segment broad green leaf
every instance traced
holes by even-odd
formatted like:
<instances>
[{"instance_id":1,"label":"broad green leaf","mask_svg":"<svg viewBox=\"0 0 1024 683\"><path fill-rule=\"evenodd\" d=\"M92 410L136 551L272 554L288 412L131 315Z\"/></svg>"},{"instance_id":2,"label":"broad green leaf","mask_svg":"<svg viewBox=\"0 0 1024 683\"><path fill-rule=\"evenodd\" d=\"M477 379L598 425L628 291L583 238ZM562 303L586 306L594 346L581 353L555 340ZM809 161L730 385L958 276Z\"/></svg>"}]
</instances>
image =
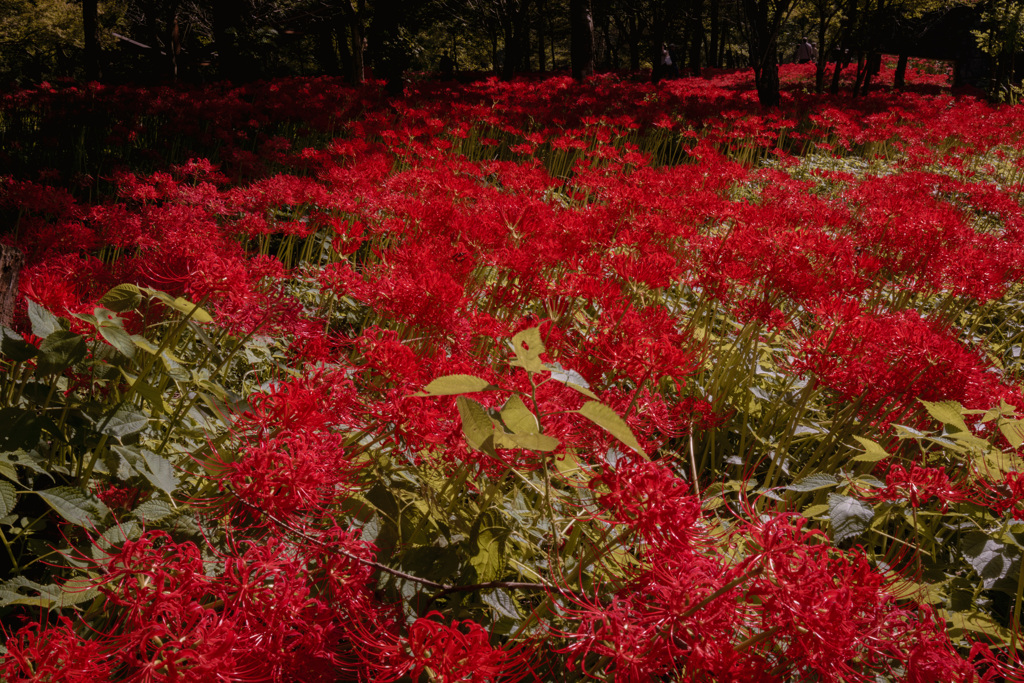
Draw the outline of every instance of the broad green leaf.
<instances>
[{"instance_id":1,"label":"broad green leaf","mask_svg":"<svg viewBox=\"0 0 1024 683\"><path fill-rule=\"evenodd\" d=\"M490 528L483 528L476 537L477 546L475 554L470 558L470 564L476 571L477 581L482 583L499 579L504 565L503 559L504 545L503 534L497 533Z\"/></svg>"},{"instance_id":2,"label":"broad green leaf","mask_svg":"<svg viewBox=\"0 0 1024 683\"><path fill-rule=\"evenodd\" d=\"M66 588L55 584L43 585L35 582L23 576L18 576L0 586L0 606L11 605L24 605L49 609L66 607L94 599L100 592L94 588L90 588L91 584L88 579L72 579L65 584Z\"/></svg>"},{"instance_id":3,"label":"broad green leaf","mask_svg":"<svg viewBox=\"0 0 1024 683\"><path fill-rule=\"evenodd\" d=\"M58 330L45 338L40 345L40 354L37 360L37 375L43 375L52 374L61 372L84 359L88 351L84 338L69 331Z\"/></svg>"},{"instance_id":4,"label":"broad green leaf","mask_svg":"<svg viewBox=\"0 0 1024 683\"><path fill-rule=\"evenodd\" d=\"M807 492L835 487L840 482L839 478L834 475L820 473L816 473L808 476L792 484L785 487L786 490L801 492Z\"/></svg>"},{"instance_id":5,"label":"broad green leaf","mask_svg":"<svg viewBox=\"0 0 1024 683\"><path fill-rule=\"evenodd\" d=\"M152 355L156 355L159 351L159 347L140 335L132 335L131 339L135 346L143 350Z\"/></svg>"},{"instance_id":6,"label":"broad green leaf","mask_svg":"<svg viewBox=\"0 0 1024 683\"><path fill-rule=\"evenodd\" d=\"M933 605L942 603L944 599L942 588L942 583L919 583L906 579L899 578L892 582L889 586L890 591L898 600L913 600L919 603Z\"/></svg>"},{"instance_id":7,"label":"broad green leaf","mask_svg":"<svg viewBox=\"0 0 1024 683\"><path fill-rule=\"evenodd\" d=\"M479 403L464 396L458 396L456 400L457 406L462 422L463 431L468 445L475 450L480 450L494 456L494 439L495 427L485 408Z\"/></svg>"},{"instance_id":8,"label":"broad green leaf","mask_svg":"<svg viewBox=\"0 0 1024 683\"><path fill-rule=\"evenodd\" d=\"M12 361L19 362L33 358L38 352L37 348L23 340L21 335L4 326L0 330L0 352Z\"/></svg>"},{"instance_id":9,"label":"broad green leaf","mask_svg":"<svg viewBox=\"0 0 1024 683\"><path fill-rule=\"evenodd\" d=\"M187 315L191 313L191 318L197 322L204 323L212 322L212 317L203 309L197 305L181 297L175 298L161 291L149 288L139 288L145 293L156 298L169 307L174 309Z\"/></svg>"},{"instance_id":10,"label":"broad green leaf","mask_svg":"<svg viewBox=\"0 0 1024 683\"><path fill-rule=\"evenodd\" d=\"M499 589L482 591L481 596L481 600L501 616L517 620L523 618L517 608L517 604L513 597L507 590Z\"/></svg>"},{"instance_id":11,"label":"broad green leaf","mask_svg":"<svg viewBox=\"0 0 1024 683\"><path fill-rule=\"evenodd\" d=\"M129 373L120 367L120 372L137 393L143 397L155 410L171 413L172 409L164 399L162 394L153 386Z\"/></svg>"},{"instance_id":12,"label":"broad green leaf","mask_svg":"<svg viewBox=\"0 0 1024 683\"><path fill-rule=\"evenodd\" d=\"M132 514L143 523L158 522L179 512L169 501L161 499L154 499L141 504L132 511Z\"/></svg>"},{"instance_id":13,"label":"broad green leaf","mask_svg":"<svg viewBox=\"0 0 1024 683\"><path fill-rule=\"evenodd\" d=\"M14 407L0 409L0 450L7 451L28 450L36 448L42 435L44 427L53 422L37 415L35 411Z\"/></svg>"},{"instance_id":14,"label":"broad green leaf","mask_svg":"<svg viewBox=\"0 0 1024 683\"><path fill-rule=\"evenodd\" d=\"M578 412L605 430L621 442L632 449L645 458L647 458L647 454L642 449L626 423L613 409L599 402L589 401L582 406Z\"/></svg>"},{"instance_id":15,"label":"broad green leaf","mask_svg":"<svg viewBox=\"0 0 1024 683\"><path fill-rule=\"evenodd\" d=\"M1017 449L1024 445L1024 420L1010 419L1000 418L997 423L1000 430L1003 435L1013 448Z\"/></svg>"},{"instance_id":16,"label":"broad green leaf","mask_svg":"<svg viewBox=\"0 0 1024 683\"><path fill-rule=\"evenodd\" d=\"M865 449L865 452L852 458L853 461L862 462L878 462L890 456L880 445L873 441L859 436L854 435L854 439Z\"/></svg>"},{"instance_id":17,"label":"broad green leaf","mask_svg":"<svg viewBox=\"0 0 1024 683\"><path fill-rule=\"evenodd\" d=\"M833 540L837 543L859 535L867 529L874 515L874 511L869 504L851 497L829 493L829 508L830 520L833 532Z\"/></svg>"},{"instance_id":18,"label":"broad green leaf","mask_svg":"<svg viewBox=\"0 0 1024 683\"><path fill-rule=\"evenodd\" d=\"M36 492L41 497L59 514L68 521L79 526L94 529L109 512L104 503L94 496L88 496L76 488L63 486Z\"/></svg>"},{"instance_id":19,"label":"broad green leaf","mask_svg":"<svg viewBox=\"0 0 1024 683\"><path fill-rule=\"evenodd\" d=\"M954 638L960 637L966 632L981 634L999 639L1004 644L1010 642L1013 636L1012 631L1001 625L989 616L977 611L956 612L939 610L940 615L944 617L949 623L949 635Z\"/></svg>"},{"instance_id":20,"label":"broad green leaf","mask_svg":"<svg viewBox=\"0 0 1024 683\"><path fill-rule=\"evenodd\" d=\"M920 403L924 406L932 418L946 425L950 425L956 427L957 431L968 432L969 430L963 419L963 408L961 404L955 401L931 402L919 399Z\"/></svg>"},{"instance_id":21,"label":"broad green leaf","mask_svg":"<svg viewBox=\"0 0 1024 683\"><path fill-rule=\"evenodd\" d=\"M830 508L828 504L811 505L802 511L801 515L809 519L817 517L829 512Z\"/></svg>"},{"instance_id":22,"label":"broad green leaf","mask_svg":"<svg viewBox=\"0 0 1024 683\"><path fill-rule=\"evenodd\" d=\"M502 421L507 428L515 434L537 434L540 430L539 422L536 417L529 409L518 395L513 395L503 406L500 413Z\"/></svg>"},{"instance_id":23,"label":"broad green leaf","mask_svg":"<svg viewBox=\"0 0 1024 683\"><path fill-rule=\"evenodd\" d=\"M142 298L141 290L138 286L126 283L116 286L107 292L98 302L102 306L108 309L119 313L135 308L141 302Z\"/></svg>"},{"instance_id":24,"label":"broad green leaf","mask_svg":"<svg viewBox=\"0 0 1024 683\"><path fill-rule=\"evenodd\" d=\"M546 369L539 356L546 350L541 337L539 327L534 327L523 331L513 336L512 341L517 359L513 364L522 367L530 372L542 372Z\"/></svg>"},{"instance_id":25,"label":"broad green leaf","mask_svg":"<svg viewBox=\"0 0 1024 683\"><path fill-rule=\"evenodd\" d=\"M121 327L114 325L108 325L100 324L97 328L102 337L112 346L129 358L134 358L136 350L135 344L129 334Z\"/></svg>"},{"instance_id":26,"label":"broad green leaf","mask_svg":"<svg viewBox=\"0 0 1024 683\"><path fill-rule=\"evenodd\" d=\"M40 306L31 300L27 300L28 314L33 335L42 339L49 337L52 334L63 329L59 318L44 308Z\"/></svg>"},{"instance_id":27,"label":"broad green leaf","mask_svg":"<svg viewBox=\"0 0 1024 683\"><path fill-rule=\"evenodd\" d=\"M498 389L486 380L472 375L462 374L455 374L439 377L430 382L423 390L415 395L420 396L436 396L453 395Z\"/></svg>"},{"instance_id":28,"label":"broad green leaf","mask_svg":"<svg viewBox=\"0 0 1024 683\"><path fill-rule=\"evenodd\" d=\"M14 486L8 482L0 482L0 518L5 517L11 513L17 502L17 492Z\"/></svg>"},{"instance_id":29,"label":"broad green leaf","mask_svg":"<svg viewBox=\"0 0 1024 683\"><path fill-rule=\"evenodd\" d=\"M100 421L100 431L116 438L120 440L127 436L137 433L146 427L150 419L144 414L122 407L109 418L109 420L104 419Z\"/></svg>"},{"instance_id":30,"label":"broad green leaf","mask_svg":"<svg viewBox=\"0 0 1024 683\"><path fill-rule=\"evenodd\" d=\"M512 434L496 431L493 434L493 444L495 448L522 448L530 450L545 452L555 451L560 443L558 439L553 437L536 433L532 434Z\"/></svg>"},{"instance_id":31,"label":"broad green leaf","mask_svg":"<svg viewBox=\"0 0 1024 683\"><path fill-rule=\"evenodd\" d=\"M166 459L161 456L146 449L142 449L141 454L146 464L146 469L142 471L143 476L156 488L170 495L178 485L178 477L172 464Z\"/></svg>"},{"instance_id":32,"label":"broad green leaf","mask_svg":"<svg viewBox=\"0 0 1024 683\"><path fill-rule=\"evenodd\" d=\"M971 532L962 540L962 551L964 556L982 580L982 584L985 589L992 589L997 582L1011 575L1011 568L1017 566L1020 558L1020 553L1012 547L1008 547L1005 543L994 539L981 532Z\"/></svg>"}]
</instances>

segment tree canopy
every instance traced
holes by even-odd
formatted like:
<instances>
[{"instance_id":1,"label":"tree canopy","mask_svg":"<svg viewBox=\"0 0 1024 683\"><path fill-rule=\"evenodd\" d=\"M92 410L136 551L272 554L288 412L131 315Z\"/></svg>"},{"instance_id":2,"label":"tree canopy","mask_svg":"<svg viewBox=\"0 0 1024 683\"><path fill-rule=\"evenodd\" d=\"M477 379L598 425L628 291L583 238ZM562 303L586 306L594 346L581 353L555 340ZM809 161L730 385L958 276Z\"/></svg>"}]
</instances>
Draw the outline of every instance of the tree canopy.
<instances>
[{"instance_id":1,"label":"tree canopy","mask_svg":"<svg viewBox=\"0 0 1024 683\"><path fill-rule=\"evenodd\" d=\"M873 53L894 52L905 57L920 49L920 37L930 31L943 34L937 42L947 46L941 58L963 61L988 55L996 62L991 74L1005 83L1017 80L1013 58L1015 29L1002 26L1020 18L1023 4L1001 0L976 3L962 0L659 0L99 0L0 0L0 82L21 83L60 78L118 81L241 80L288 75L330 74L358 83L370 75L385 79L400 91L403 72L443 72L447 76L495 73L507 79L519 73L564 70L581 79L595 71L652 69L668 57L683 74L699 75L705 67L753 68L762 102L770 107L777 99L777 64L792 60L798 40L806 36L817 45L818 89L825 88L826 63L856 64L858 91L870 86ZM951 12L966 10L953 27L934 28Z\"/></svg>"}]
</instances>

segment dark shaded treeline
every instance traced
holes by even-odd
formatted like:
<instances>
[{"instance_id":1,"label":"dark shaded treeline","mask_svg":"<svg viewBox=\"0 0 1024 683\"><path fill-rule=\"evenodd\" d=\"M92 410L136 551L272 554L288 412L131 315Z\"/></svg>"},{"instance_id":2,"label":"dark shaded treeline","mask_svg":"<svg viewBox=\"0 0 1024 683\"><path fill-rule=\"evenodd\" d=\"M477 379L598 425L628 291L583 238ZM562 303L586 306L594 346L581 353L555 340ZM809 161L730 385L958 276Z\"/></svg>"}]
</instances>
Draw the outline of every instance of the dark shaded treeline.
<instances>
[{"instance_id":1,"label":"dark shaded treeline","mask_svg":"<svg viewBox=\"0 0 1024 683\"><path fill-rule=\"evenodd\" d=\"M958 0L301 0L82 0L80 22L79 59L65 59L63 64L0 57L0 76L23 82L61 76L118 82L228 79L234 81L295 74L331 74L356 84L371 76L387 80L391 93L402 92L403 75L410 71L436 71L447 77L494 73L506 78L525 72L569 71L578 79L598 71L654 69L671 60L671 73L698 76L705 67L752 68L761 104L778 104L778 63L793 60L795 43L804 35L817 45L817 90L838 90L842 69L856 68L854 95L868 91L881 53L899 54L902 73L911 55L957 61L960 80L980 83L993 74L1004 82L1016 76L1014 68L992 70L1013 60L991 58L1016 49L1010 23L1021 18L995 12L1001 0L977 4ZM985 33L991 40L983 52L973 31ZM10 0L15 5L46 4L49 0ZM12 44L0 22L0 46ZM36 47L44 46L36 31Z\"/></svg>"}]
</instances>

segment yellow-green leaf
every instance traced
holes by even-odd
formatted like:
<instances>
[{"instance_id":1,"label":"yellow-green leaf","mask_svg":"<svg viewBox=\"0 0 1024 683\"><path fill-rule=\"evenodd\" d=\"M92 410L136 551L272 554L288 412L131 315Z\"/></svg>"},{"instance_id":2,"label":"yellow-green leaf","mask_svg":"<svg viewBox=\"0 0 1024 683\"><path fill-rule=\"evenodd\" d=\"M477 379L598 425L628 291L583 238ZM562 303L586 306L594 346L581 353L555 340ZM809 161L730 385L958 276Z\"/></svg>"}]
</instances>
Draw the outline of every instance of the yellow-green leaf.
<instances>
[{"instance_id":1,"label":"yellow-green leaf","mask_svg":"<svg viewBox=\"0 0 1024 683\"><path fill-rule=\"evenodd\" d=\"M955 401L931 402L919 399L921 403L932 417L934 419L941 422L946 425L950 425L956 427L957 431L968 432L969 430L963 419L963 408L961 404Z\"/></svg>"},{"instance_id":2,"label":"yellow-green leaf","mask_svg":"<svg viewBox=\"0 0 1024 683\"><path fill-rule=\"evenodd\" d=\"M578 412L605 430L621 442L632 449L646 459L647 455L640 446L637 440L624 420L611 408L597 401L589 401L582 406Z\"/></svg>"},{"instance_id":3,"label":"yellow-green leaf","mask_svg":"<svg viewBox=\"0 0 1024 683\"><path fill-rule=\"evenodd\" d=\"M116 312L123 312L136 307L141 300L141 291L139 287L133 284L126 283L117 286L108 291L98 302L102 306Z\"/></svg>"},{"instance_id":4,"label":"yellow-green leaf","mask_svg":"<svg viewBox=\"0 0 1024 683\"><path fill-rule=\"evenodd\" d=\"M535 451L548 452L555 450L560 443L558 439L553 437L537 433L529 434L513 434L501 432L493 432L494 443L494 447L499 448L522 448Z\"/></svg>"},{"instance_id":5,"label":"yellow-green leaf","mask_svg":"<svg viewBox=\"0 0 1024 683\"><path fill-rule=\"evenodd\" d=\"M518 395L513 395L501 409L501 418L506 427L515 434L537 434L540 430L539 423L536 417L529 409Z\"/></svg>"},{"instance_id":6,"label":"yellow-green leaf","mask_svg":"<svg viewBox=\"0 0 1024 683\"><path fill-rule=\"evenodd\" d=\"M1019 448L1024 444L1024 420L1010 419L1000 418L997 423L1001 432L1014 449Z\"/></svg>"},{"instance_id":7,"label":"yellow-green leaf","mask_svg":"<svg viewBox=\"0 0 1024 683\"><path fill-rule=\"evenodd\" d=\"M976 611L962 612L956 612L940 610L940 614L949 622L950 637L958 637L965 632L978 633L997 638L1005 643L1010 641L1012 637L1012 632L986 615Z\"/></svg>"},{"instance_id":8,"label":"yellow-green leaf","mask_svg":"<svg viewBox=\"0 0 1024 683\"><path fill-rule=\"evenodd\" d=\"M876 442L856 435L853 438L865 449L864 453L852 458L853 461L862 462L877 462L884 459L890 455Z\"/></svg>"},{"instance_id":9,"label":"yellow-green leaf","mask_svg":"<svg viewBox=\"0 0 1024 683\"><path fill-rule=\"evenodd\" d=\"M539 327L534 327L523 331L513 336L512 341L517 359L513 364L522 367L530 372L541 372L546 369L539 357L546 350L541 337Z\"/></svg>"},{"instance_id":10,"label":"yellow-green leaf","mask_svg":"<svg viewBox=\"0 0 1024 683\"><path fill-rule=\"evenodd\" d=\"M463 374L454 374L436 378L424 387L423 391L414 395L419 396L438 396L453 395L498 389L485 379L471 375Z\"/></svg>"},{"instance_id":11,"label":"yellow-green leaf","mask_svg":"<svg viewBox=\"0 0 1024 683\"><path fill-rule=\"evenodd\" d=\"M462 422L463 431L468 445L472 448L494 455L494 436L495 432L494 423L488 415L485 408L479 403L464 396L458 396L456 400L457 406Z\"/></svg>"},{"instance_id":12,"label":"yellow-green leaf","mask_svg":"<svg viewBox=\"0 0 1024 683\"><path fill-rule=\"evenodd\" d=\"M827 504L811 505L800 513L802 516L809 519L818 517L830 511L830 506Z\"/></svg>"}]
</instances>

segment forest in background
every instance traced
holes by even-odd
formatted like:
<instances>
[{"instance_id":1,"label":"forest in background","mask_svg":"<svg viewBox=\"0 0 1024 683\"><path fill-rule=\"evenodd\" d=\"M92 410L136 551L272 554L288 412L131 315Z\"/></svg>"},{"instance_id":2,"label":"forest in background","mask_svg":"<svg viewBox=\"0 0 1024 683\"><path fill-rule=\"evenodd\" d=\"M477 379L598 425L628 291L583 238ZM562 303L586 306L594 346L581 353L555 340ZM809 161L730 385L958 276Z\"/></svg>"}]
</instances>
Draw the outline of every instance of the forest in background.
<instances>
[{"instance_id":1,"label":"forest in background","mask_svg":"<svg viewBox=\"0 0 1024 683\"><path fill-rule=\"evenodd\" d=\"M642 70L660 62L662 45L671 45L674 62L685 74L698 75L707 67L752 68L761 103L770 107L778 104L778 64L793 61L798 40L807 36L817 47L816 90L838 89L842 67L855 68L854 95L866 92L883 53L901 56L895 79L902 83L908 57L918 56L957 62L959 80L987 87L992 95L1007 97L1018 80L1017 66L1023 4L1006 0L912 0L563 0L155 0L0 0L0 83L19 85L63 78L139 83L230 80L239 81L294 75L333 75L355 84L369 77L386 79L398 90L408 72L450 72L466 78L493 72L509 79L515 74L570 71L579 79L596 71Z\"/></svg>"}]
</instances>

